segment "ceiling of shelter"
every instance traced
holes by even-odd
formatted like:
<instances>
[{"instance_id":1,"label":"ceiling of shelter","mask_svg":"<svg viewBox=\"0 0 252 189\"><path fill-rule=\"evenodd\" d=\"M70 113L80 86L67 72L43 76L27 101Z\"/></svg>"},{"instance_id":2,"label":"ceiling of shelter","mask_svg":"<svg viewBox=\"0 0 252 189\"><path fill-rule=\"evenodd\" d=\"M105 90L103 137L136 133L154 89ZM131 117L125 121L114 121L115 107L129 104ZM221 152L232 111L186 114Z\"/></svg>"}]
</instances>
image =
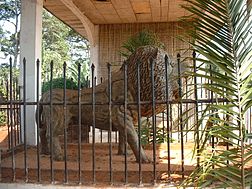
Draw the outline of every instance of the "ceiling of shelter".
<instances>
[{"instance_id":1,"label":"ceiling of shelter","mask_svg":"<svg viewBox=\"0 0 252 189\"><path fill-rule=\"evenodd\" d=\"M89 19L93 24L112 24L125 23L164 22L168 22L177 21L179 17L186 15L186 11L179 6L183 3L183 0L44 0L44 7L53 14L81 34L85 34L85 30L83 26L82 22L80 18L85 17Z\"/></svg>"}]
</instances>

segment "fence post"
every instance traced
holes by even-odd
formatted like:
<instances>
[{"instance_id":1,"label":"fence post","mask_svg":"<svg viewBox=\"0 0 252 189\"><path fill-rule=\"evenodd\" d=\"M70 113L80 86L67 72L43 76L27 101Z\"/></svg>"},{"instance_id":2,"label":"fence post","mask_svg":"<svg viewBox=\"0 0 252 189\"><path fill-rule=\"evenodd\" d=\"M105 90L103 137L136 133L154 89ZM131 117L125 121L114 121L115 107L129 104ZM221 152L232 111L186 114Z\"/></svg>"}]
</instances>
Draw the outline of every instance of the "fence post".
<instances>
[{"instance_id":1,"label":"fence post","mask_svg":"<svg viewBox=\"0 0 252 189\"><path fill-rule=\"evenodd\" d=\"M197 148L196 146L197 152L197 166L198 168L200 164L199 151L199 142L200 138L199 133L199 126L198 121L199 123L199 116L198 118L199 113L198 96L197 80L196 71L197 73L196 57L196 53L194 50L192 55L193 57L193 61L194 75L195 73L194 78L194 90L195 104L195 108L196 118L195 116L196 120L195 119L196 123L196 138L197 142L196 140Z\"/></svg>"},{"instance_id":2,"label":"fence post","mask_svg":"<svg viewBox=\"0 0 252 189\"><path fill-rule=\"evenodd\" d=\"M179 93L179 120L180 132L181 152L181 168L182 176L182 180L184 180L184 146L183 129L183 112L182 107L183 109L182 98L182 86L181 69L181 55L179 54L177 54L178 71L178 75L179 79L178 77Z\"/></svg>"}]
</instances>

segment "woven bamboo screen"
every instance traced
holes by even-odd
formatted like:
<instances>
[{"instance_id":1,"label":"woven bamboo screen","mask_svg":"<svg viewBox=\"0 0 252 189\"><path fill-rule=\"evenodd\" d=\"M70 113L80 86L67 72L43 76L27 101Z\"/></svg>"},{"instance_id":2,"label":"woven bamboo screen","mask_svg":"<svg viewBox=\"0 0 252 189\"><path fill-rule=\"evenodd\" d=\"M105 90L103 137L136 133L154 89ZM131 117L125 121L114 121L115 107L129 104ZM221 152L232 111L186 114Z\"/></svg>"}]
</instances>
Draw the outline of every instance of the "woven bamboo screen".
<instances>
[{"instance_id":1,"label":"woven bamboo screen","mask_svg":"<svg viewBox=\"0 0 252 189\"><path fill-rule=\"evenodd\" d=\"M120 24L100 25L99 42L99 65L97 72L98 79L100 77L107 78L107 64L108 62L112 64L112 69L114 70L119 69L122 64L123 58L118 52L123 42L127 41L129 37L143 30L147 30L156 33L160 40L164 43L166 50L172 59L175 59L179 49L184 49L188 47L188 44L184 43L176 38L180 34L184 32L179 29L182 23L175 22L171 22L167 23L142 23L136 24L138 23L128 24Z\"/></svg>"}]
</instances>

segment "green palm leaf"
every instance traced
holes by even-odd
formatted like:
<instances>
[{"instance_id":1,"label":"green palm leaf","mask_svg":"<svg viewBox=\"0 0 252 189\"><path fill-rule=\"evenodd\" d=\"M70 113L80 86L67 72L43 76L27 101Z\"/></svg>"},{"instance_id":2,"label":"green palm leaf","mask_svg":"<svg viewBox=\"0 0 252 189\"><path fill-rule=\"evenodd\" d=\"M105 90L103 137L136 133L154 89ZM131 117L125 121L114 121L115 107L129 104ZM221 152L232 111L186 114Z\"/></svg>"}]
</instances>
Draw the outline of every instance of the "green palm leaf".
<instances>
[{"instance_id":1,"label":"green palm leaf","mask_svg":"<svg viewBox=\"0 0 252 189\"><path fill-rule=\"evenodd\" d=\"M151 32L151 31L144 30L132 36L126 41L125 41L121 47L121 50L119 51L120 55L126 58L128 58L131 54L135 52L137 48L148 45L158 47L160 48L164 48L164 44L160 42L160 41L158 38L155 33Z\"/></svg>"},{"instance_id":2,"label":"green palm leaf","mask_svg":"<svg viewBox=\"0 0 252 189\"><path fill-rule=\"evenodd\" d=\"M200 165L183 184L188 185L198 185L204 187L214 183L214 186L245 188L248 184L252 182L252 174L246 169L248 163L252 161L251 148L251 144L245 144L246 136L245 114L248 108L252 107L252 76L251 72L252 64L252 22L249 1L243 0L185 0L186 4L182 7L192 14L181 19L189 29L186 38L190 38L191 49L195 51L198 55L195 59L198 65L196 74L189 72L187 74L195 77L207 79L209 82L198 86L210 91L216 99L214 103L209 105L203 114L199 114L199 123L192 126L199 132L199 126L203 124L208 120L211 126L210 128L205 128L200 132L199 151L194 155L201 156L201 161ZM224 141L230 145L225 149L218 148L210 150L207 147L207 141L210 136L214 136L216 141ZM220 104L217 98L227 99L227 102Z\"/></svg>"}]
</instances>

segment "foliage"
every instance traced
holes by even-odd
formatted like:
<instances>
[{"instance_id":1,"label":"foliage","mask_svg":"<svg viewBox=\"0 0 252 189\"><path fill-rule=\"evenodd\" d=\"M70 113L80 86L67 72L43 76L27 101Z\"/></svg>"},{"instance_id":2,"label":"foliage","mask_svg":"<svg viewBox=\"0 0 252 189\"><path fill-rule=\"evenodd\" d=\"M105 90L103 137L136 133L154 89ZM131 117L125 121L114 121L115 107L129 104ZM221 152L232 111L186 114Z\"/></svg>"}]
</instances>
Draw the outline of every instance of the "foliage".
<instances>
[{"instance_id":1,"label":"foliage","mask_svg":"<svg viewBox=\"0 0 252 189\"><path fill-rule=\"evenodd\" d=\"M66 71L66 89L78 89L78 65L81 65L79 64L71 64L71 66L65 69L69 69L67 70ZM88 86L89 84L87 72L88 68L85 66L89 64L84 64L84 66L80 66L80 80L81 88L89 87ZM63 89L64 87L64 78L60 77L56 78L55 77L52 81L52 87L55 88L59 88ZM51 84L50 80L49 80L42 83L42 93L46 92L46 91L50 90L50 84Z\"/></svg>"},{"instance_id":2,"label":"foliage","mask_svg":"<svg viewBox=\"0 0 252 189\"><path fill-rule=\"evenodd\" d=\"M19 0L1 0L0 3L0 20L6 22L10 23L14 28L14 29L13 33L9 31L2 29L0 31L0 36L1 36L0 40L0 44L1 52L3 52L6 58L7 55L12 55L14 58L13 62L13 66L16 67L19 53L19 36L20 30L19 25L19 21L21 5L21 1Z\"/></svg>"},{"instance_id":3,"label":"foliage","mask_svg":"<svg viewBox=\"0 0 252 189\"><path fill-rule=\"evenodd\" d=\"M74 31L55 17L45 10L43 13L43 29L42 34L43 32L42 45L43 53L42 60L43 58L42 71L42 78L45 80L49 80L50 64L49 64L52 60L54 63L54 77L62 77L63 69L63 63L67 62L68 67L75 69L75 64L81 63L83 70L84 77L88 75L89 59L89 50L90 46L87 40L79 35ZM76 80L78 79L72 76L70 71L69 75Z\"/></svg>"},{"instance_id":4,"label":"foliage","mask_svg":"<svg viewBox=\"0 0 252 189\"><path fill-rule=\"evenodd\" d=\"M142 145L146 145L151 143L153 142L154 132L153 134L152 124L150 120L148 119L146 119L141 122L141 143ZM163 130L163 128L157 127L156 128L156 144L160 144L166 142L167 142L167 129ZM170 137L170 142L172 142L175 140L171 138Z\"/></svg>"},{"instance_id":5,"label":"foliage","mask_svg":"<svg viewBox=\"0 0 252 189\"><path fill-rule=\"evenodd\" d=\"M48 74L50 69L49 63L54 60L54 77L62 77L63 67L63 63L66 62L70 67L73 62L82 64L86 69L85 76L89 75L88 74L89 60L89 44L87 40L79 35L74 31L55 17L45 10L43 11L42 36L42 80L48 80L49 76ZM14 32L10 31L4 29L4 24L0 28L0 44L1 52L3 52L5 59L8 55L12 55L14 57L13 62L14 67L16 67L19 53L19 35L20 31L19 26L19 21L21 5L21 0L0 0L0 19L3 24L7 22L14 27Z\"/></svg>"},{"instance_id":6,"label":"foliage","mask_svg":"<svg viewBox=\"0 0 252 189\"><path fill-rule=\"evenodd\" d=\"M5 125L7 120L6 119L6 112L4 111L0 111L0 126L3 125Z\"/></svg>"},{"instance_id":7,"label":"foliage","mask_svg":"<svg viewBox=\"0 0 252 189\"><path fill-rule=\"evenodd\" d=\"M70 49L66 39L70 30L65 24L61 22L55 17L45 10L43 13L42 32L42 52L43 50L42 59L42 78L45 78L47 73L49 69L50 63L52 60L54 63L55 77L60 77L63 72L63 63L70 60L70 56L68 54L69 49Z\"/></svg>"},{"instance_id":8,"label":"foliage","mask_svg":"<svg viewBox=\"0 0 252 189\"><path fill-rule=\"evenodd\" d=\"M21 1L17 0L1 0L0 3L0 19L3 20L10 22L14 22L12 20L16 15L20 15ZM13 23L14 25L16 24L14 23Z\"/></svg>"},{"instance_id":9,"label":"foliage","mask_svg":"<svg viewBox=\"0 0 252 189\"><path fill-rule=\"evenodd\" d=\"M60 89L64 89L64 78L56 78L52 80L52 88L54 89L58 88ZM66 78L66 89L78 89L77 83L75 82L71 79ZM51 82L49 81L45 82L43 82L42 85L42 93L44 93L50 90L50 88Z\"/></svg>"},{"instance_id":10,"label":"foliage","mask_svg":"<svg viewBox=\"0 0 252 189\"><path fill-rule=\"evenodd\" d=\"M185 36L185 40L189 36L192 48L199 56L194 57L197 64L197 73L188 73L189 75L210 80L210 82L197 86L209 91L215 96L219 98L225 98L229 101L226 103L219 103L217 99L202 112L199 112L200 121L194 125L193 130L199 131L202 124L208 119L209 126L199 133L195 133L196 148L199 144L199 148L195 150L195 155L200 158L200 165L183 184L186 185L195 185L205 187L214 183L216 187L246 188L252 181L252 173L246 169L247 163L252 160L251 149L251 144L246 144L245 139L250 134L246 134L245 121L245 114L247 110L252 104L252 92L251 88L252 75L250 71L252 67L252 40L251 33L252 29L251 12L247 8L245 0L185 0L187 6L182 6L193 15L183 18L183 22L189 25L191 29L187 32L188 36ZM207 140L213 136L216 141L223 141L230 146L227 148L217 148L218 142L213 150L207 147Z\"/></svg>"},{"instance_id":11,"label":"foliage","mask_svg":"<svg viewBox=\"0 0 252 189\"><path fill-rule=\"evenodd\" d=\"M82 89L83 87L85 88L89 87L89 78L88 78L90 70L89 67L90 69L89 64L89 62L85 63L84 61L84 64L81 65L81 63L77 64L78 63L71 64L71 65L68 69L67 76L68 78L72 78L75 83L78 83L78 67L80 64L80 81Z\"/></svg>"},{"instance_id":12,"label":"foliage","mask_svg":"<svg viewBox=\"0 0 252 189\"><path fill-rule=\"evenodd\" d=\"M85 63L86 64L87 62L89 66L90 46L89 41L87 40L78 34L73 30L70 30L67 37L67 40L70 47L70 56L73 62L77 63L76 64L80 63L81 64Z\"/></svg>"},{"instance_id":13,"label":"foliage","mask_svg":"<svg viewBox=\"0 0 252 189\"><path fill-rule=\"evenodd\" d=\"M3 63L0 67L0 94L2 94L4 98L5 97L7 96L7 82L10 83L10 79L9 77L10 73L10 69L9 65L3 65ZM19 69L17 68L12 68L12 72L13 76L12 81L14 84L15 80L17 82L19 74Z\"/></svg>"},{"instance_id":14,"label":"foliage","mask_svg":"<svg viewBox=\"0 0 252 189\"><path fill-rule=\"evenodd\" d=\"M138 47L149 45L154 46L162 48L164 48L164 44L160 42L160 41L156 35L155 33L145 30L142 31L131 37L125 42L124 42L122 46L120 47L123 49L118 52L123 56L123 57L128 58L131 54L135 52Z\"/></svg>"}]
</instances>

